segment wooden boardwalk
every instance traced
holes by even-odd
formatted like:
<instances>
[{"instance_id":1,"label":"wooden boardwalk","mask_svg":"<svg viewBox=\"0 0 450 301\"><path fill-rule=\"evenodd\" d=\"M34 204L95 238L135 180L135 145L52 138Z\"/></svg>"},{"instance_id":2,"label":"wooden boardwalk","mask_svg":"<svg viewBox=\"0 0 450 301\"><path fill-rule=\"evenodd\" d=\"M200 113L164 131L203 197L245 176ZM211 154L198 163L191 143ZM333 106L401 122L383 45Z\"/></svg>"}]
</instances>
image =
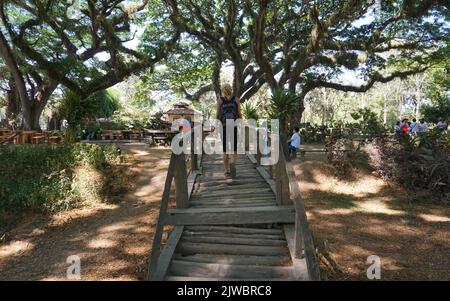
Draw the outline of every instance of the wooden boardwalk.
<instances>
[{"instance_id":1,"label":"wooden boardwalk","mask_svg":"<svg viewBox=\"0 0 450 301\"><path fill-rule=\"evenodd\" d=\"M275 166L268 170L258 164L258 160L250 155L239 155L236 165L237 175L233 180L225 178L221 155L203 155L198 163L196 158L191 164L192 168L189 173L186 169L176 170L186 158L172 155L166 182L169 188L173 177L175 179L176 195L176 208L168 208L168 192L163 198L151 256L148 280L173 280L180 281L215 280L318 280L318 270L315 262L311 262L311 251L306 248L312 241L300 222L301 214L299 215L290 196L282 196L281 191L286 191L286 187L282 187L282 177L273 178L270 170L281 170ZM162 242L163 230L167 225L171 226L167 240ZM170 190L165 187L165 192Z\"/></svg>"}]
</instances>

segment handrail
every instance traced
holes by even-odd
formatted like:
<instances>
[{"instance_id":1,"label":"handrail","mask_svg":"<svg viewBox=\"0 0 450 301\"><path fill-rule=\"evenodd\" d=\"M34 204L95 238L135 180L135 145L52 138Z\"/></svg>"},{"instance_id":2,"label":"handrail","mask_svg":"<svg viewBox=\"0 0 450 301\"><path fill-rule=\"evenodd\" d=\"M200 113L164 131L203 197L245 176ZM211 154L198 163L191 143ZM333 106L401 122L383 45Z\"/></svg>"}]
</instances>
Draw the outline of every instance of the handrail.
<instances>
[{"instance_id":1,"label":"handrail","mask_svg":"<svg viewBox=\"0 0 450 301\"><path fill-rule=\"evenodd\" d=\"M169 203L171 186L174 179L175 183L175 199L177 209L189 208L189 200L193 184L198 173L199 166L198 163L198 155L194 153L194 148L192 143L191 146L191 153L186 157L183 153L179 154L171 153L171 155L166 177L158 218L154 235L152 251L151 252L147 278L150 281L157 271L158 267L158 263L161 253L161 246L163 233L163 229L166 224L164 222L164 218L167 212ZM190 167L188 171L186 167L187 159L190 159ZM194 142L193 132L191 132L191 143Z\"/></svg>"},{"instance_id":2,"label":"handrail","mask_svg":"<svg viewBox=\"0 0 450 301\"><path fill-rule=\"evenodd\" d=\"M177 160L177 155L172 152L167 173L163 192L162 199L160 206L159 214L153 241L153 245L151 253L148 272L147 279L150 280L153 274L156 272L158 259L161 253L160 247L162 239L164 223L163 220L164 216L167 211L169 202L170 192L172 181L174 177L174 170Z\"/></svg>"},{"instance_id":3,"label":"handrail","mask_svg":"<svg viewBox=\"0 0 450 301\"><path fill-rule=\"evenodd\" d=\"M304 251L304 256L306 260L309 275L311 280L320 280L320 272L311 233L307 219L306 211L300 193L294 169L290 161L286 163L286 171L289 181L292 200L293 201L296 213L295 220L295 254L297 258L302 258L302 248Z\"/></svg>"},{"instance_id":4,"label":"handrail","mask_svg":"<svg viewBox=\"0 0 450 301\"><path fill-rule=\"evenodd\" d=\"M279 161L271 167L276 184L276 193L278 205L285 204L286 200L293 202L296 214L295 215L295 227L294 242L295 248L294 253L296 258L305 258L307 265L308 272L310 280L320 280L320 272L312 236L307 219L306 211L300 193L298 181L296 179L296 175L287 150L287 143L286 138L281 134L278 139L279 143ZM285 188L287 184L288 189Z\"/></svg>"}]
</instances>

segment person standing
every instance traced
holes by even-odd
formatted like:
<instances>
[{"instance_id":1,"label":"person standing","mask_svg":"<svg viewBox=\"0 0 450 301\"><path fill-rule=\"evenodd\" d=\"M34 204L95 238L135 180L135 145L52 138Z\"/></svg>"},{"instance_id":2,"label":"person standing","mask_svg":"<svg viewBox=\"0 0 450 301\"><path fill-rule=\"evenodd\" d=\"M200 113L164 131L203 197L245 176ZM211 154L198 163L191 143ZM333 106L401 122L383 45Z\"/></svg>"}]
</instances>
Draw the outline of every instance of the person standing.
<instances>
[{"instance_id":1,"label":"person standing","mask_svg":"<svg viewBox=\"0 0 450 301\"><path fill-rule=\"evenodd\" d=\"M400 125L402 133L406 135L410 132L409 131L408 119L403 119L401 126Z\"/></svg>"},{"instance_id":2,"label":"person standing","mask_svg":"<svg viewBox=\"0 0 450 301\"><path fill-rule=\"evenodd\" d=\"M220 120L222 124L222 132L223 156L223 160L225 171L225 175L227 178L236 176L236 170L235 165L237 158L237 128L234 124L233 128L233 132L227 135L231 137L227 137L226 121L230 120L234 121L242 116L241 111L240 102L239 98L234 95L232 88L230 84L225 84L222 89L222 95L217 102L216 119ZM228 157L227 148L228 143L230 143L233 142L232 155L231 163ZM233 141L229 141L229 138L233 137Z\"/></svg>"},{"instance_id":3,"label":"person standing","mask_svg":"<svg viewBox=\"0 0 450 301\"><path fill-rule=\"evenodd\" d=\"M412 133L416 133L417 131L417 122L416 118L413 118L412 122L410 126L409 131Z\"/></svg>"},{"instance_id":4,"label":"person standing","mask_svg":"<svg viewBox=\"0 0 450 301\"><path fill-rule=\"evenodd\" d=\"M394 129L394 133L397 138L402 132L401 127L401 122L399 121L397 121L395 126Z\"/></svg>"}]
</instances>

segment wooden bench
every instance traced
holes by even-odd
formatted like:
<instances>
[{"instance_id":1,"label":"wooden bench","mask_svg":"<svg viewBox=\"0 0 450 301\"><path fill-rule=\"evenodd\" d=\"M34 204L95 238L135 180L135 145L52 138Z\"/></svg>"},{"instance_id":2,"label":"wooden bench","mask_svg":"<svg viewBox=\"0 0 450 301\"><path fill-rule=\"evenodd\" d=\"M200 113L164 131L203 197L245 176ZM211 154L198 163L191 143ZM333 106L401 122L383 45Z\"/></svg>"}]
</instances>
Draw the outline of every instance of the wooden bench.
<instances>
[{"instance_id":1,"label":"wooden bench","mask_svg":"<svg viewBox=\"0 0 450 301\"><path fill-rule=\"evenodd\" d=\"M45 136L43 135L36 135L32 137L32 144L38 144L45 143Z\"/></svg>"},{"instance_id":2,"label":"wooden bench","mask_svg":"<svg viewBox=\"0 0 450 301\"><path fill-rule=\"evenodd\" d=\"M301 158L304 158L306 155L306 153L326 153L329 151L326 149L307 149L301 148L294 151L292 153L292 157L295 158L297 157L297 152L300 153Z\"/></svg>"},{"instance_id":3,"label":"wooden bench","mask_svg":"<svg viewBox=\"0 0 450 301\"><path fill-rule=\"evenodd\" d=\"M61 137L59 136L50 136L48 139L48 144L56 144L60 142L61 141Z\"/></svg>"},{"instance_id":4,"label":"wooden bench","mask_svg":"<svg viewBox=\"0 0 450 301\"><path fill-rule=\"evenodd\" d=\"M169 137L165 135L157 135L159 136L154 136L153 139L155 143L163 143L163 145L169 144L168 143Z\"/></svg>"}]
</instances>

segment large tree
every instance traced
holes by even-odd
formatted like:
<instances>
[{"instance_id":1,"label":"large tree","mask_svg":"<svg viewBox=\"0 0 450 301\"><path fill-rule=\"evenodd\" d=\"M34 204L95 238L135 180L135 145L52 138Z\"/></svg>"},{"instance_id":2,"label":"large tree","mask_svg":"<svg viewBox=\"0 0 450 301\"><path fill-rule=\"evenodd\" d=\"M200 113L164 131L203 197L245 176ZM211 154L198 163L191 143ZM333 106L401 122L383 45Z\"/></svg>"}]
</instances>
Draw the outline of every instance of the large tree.
<instances>
[{"instance_id":1,"label":"large tree","mask_svg":"<svg viewBox=\"0 0 450 301\"><path fill-rule=\"evenodd\" d=\"M0 33L0 48L2 56L14 77L15 83L19 93L23 109L26 128L39 128L38 122L41 108L57 85L61 84L84 98L95 92L103 90L120 82L130 75L151 68L168 54L170 49L175 46L180 32L174 30L149 44L144 50L127 47L127 43L136 38L137 26L145 26L145 21L139 18L150 4L160 2L147 0L138 3L123 0L113 1L75 1L76 4L83 3L79 8L79 13L71 16L66 13L75 7L66 1L42 0L2 0L0 4L0 15L3 26ZM33 109L32 102L35 94L29 92L35 90L40 90L39 108ZM24 70L39 70L39 77L30 76L31 82Z\"/></svg>"},{"instance_id":2,"label":"large tree","mask_svg":"<svg viewBox=\"0 0 450 301\"><path fill-rule=\"evenodd\" d=\"M228 58L234 65L234 88L245 100L247 91L257 90L266 81L272 90L285 89L298 93L301 105L306 94L315 88L324 87L345 91L366 92L377 82L384 83L396 78L402 78L426 70L437 57L442 55L442 41L448 34L448 2L427 0L423 1L401 0L386 1L330 0L303 1L297 0L228 0L214 1L210 0L190 1L165 0L169 7L173 24L176 28L193 36L201 43L208 46L221 63ZM339 77L344 73L352 74L361 80L342 82Z\"/></svg>"}]
</instances>

